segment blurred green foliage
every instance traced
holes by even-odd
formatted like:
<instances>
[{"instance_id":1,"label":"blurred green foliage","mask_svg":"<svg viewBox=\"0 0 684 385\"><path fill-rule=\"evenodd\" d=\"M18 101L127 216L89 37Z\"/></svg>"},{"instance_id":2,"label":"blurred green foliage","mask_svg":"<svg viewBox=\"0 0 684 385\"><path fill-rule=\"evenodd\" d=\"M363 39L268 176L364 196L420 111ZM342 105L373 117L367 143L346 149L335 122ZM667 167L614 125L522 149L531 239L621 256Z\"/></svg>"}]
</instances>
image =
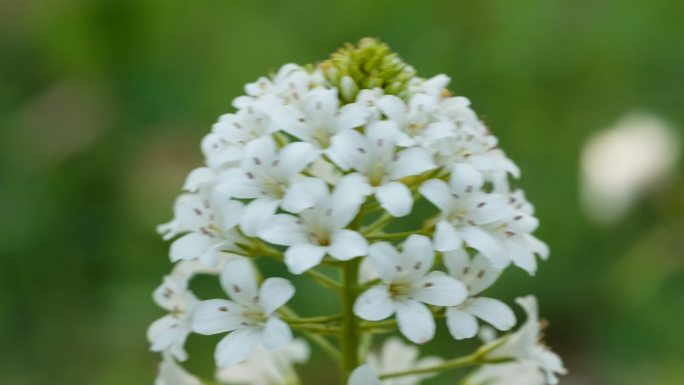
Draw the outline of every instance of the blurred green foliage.
<instances>
[{"instance_id":1,"label":"blurred green foliage","mask_svg":"<svg viewBox=\"0 0 684 385\"><path fill-rule=\"evenodd\" d=\"M684 201L684 184L679 174L644 198L625 220L607 229L588 223L578 204L578 155L589 134L636 110L652 111L681 127L684 123L681 92L684 88L684 2L674 0L540 1L435 1L381 0L285 1L72 0L50 1L27 0L0 2L0 355L0 383L12 385L47 384L152 384L157 357L146 350L145 327L163 313L151 302L150 293L168 270L167 247L154 232L155 225L170 219L173 200L187 171L201 163L199 141L219 114L229 111L231 99L242 93L242 85L287 62L308 63L322 60L345 42L353 42L364 36L377 36L387 42L424 77L446 72L456 93L468 96L501 140L502 146L523 170L522 183L543 224L537 234L552 246L552 258L532 280L520 272L509 273L495 290L506 299L533 292L539 296L544 316L552 321L546 337L571 370L564 384L672 385L684 382ZM191 337L189 347L206 349L190 361L194 367L210 367L212 341ZM462 348L446 339L428 344L427 351L453 352ZM306 375L320 385L330 364L321 363ZM448 375L436 379L433 384L453 384Z\"/></svg>"}]
</instances>

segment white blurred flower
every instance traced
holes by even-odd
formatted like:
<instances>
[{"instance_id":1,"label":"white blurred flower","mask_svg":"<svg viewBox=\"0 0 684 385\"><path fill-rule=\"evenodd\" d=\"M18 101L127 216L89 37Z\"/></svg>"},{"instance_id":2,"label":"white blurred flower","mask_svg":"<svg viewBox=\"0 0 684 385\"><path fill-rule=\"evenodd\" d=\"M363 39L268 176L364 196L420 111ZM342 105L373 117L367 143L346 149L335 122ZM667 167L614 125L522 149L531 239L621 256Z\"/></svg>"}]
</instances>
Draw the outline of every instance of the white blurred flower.
<instances>
[{"instance_id":1,"label":"white blurred flower","mask_svg":"<svg viewBox=\"0 0 684 385\"><path fill-rule=\"evenodd\" d=\"M382 285L372 287L359 296L354 306L354 313L361 318L373 321L382 320L396 313L399 328L403 335L414 343L425 343L433 338L435 331L435 322L431 311L425 304L440 306L454 306L464 301L467 295L467 290L461 282L438 271L430 271L434 261L434 250L429 237L411 234L404 244L402 252L398 252L390 243L382 242L371 245L369 252L369 257L374 269L383 281Z\"/></svg>"},{"instance_id":2,"label":"white blurred flower","mask_svg":"<svg viewBox=\"0 0 684 385\"><path fill-rule=\"evenodd\" d=\"M157 320L149 326L147 333L147 337L151 344L151 350L156 352L167 351L177 359L183 361L187 359L187 353L185 352L184 345L188 335L191 331L191 318L193 310L197 303L197 299L187 288L187 281L178 279L172 276L166 276L160 286L154 291L153 296L154 301L162 308L169 311L169 314Z\"/></svg>"},{"instance_id":3,"label":"white blurred flower","mask_svg":"<svg viewBox=\"0 0 684 385\"><path fill-rule=\"evenodd\" d=\"M673 169L678 158L680 138L668 124L656 116L638 114L625 117L614 126L593 135L585 145L581 157L582 198L586 214L598 222L609 223L619 220L639 196L663 180Z\"/></svg>"},{"instance_id":4,"label":"white blurred flower","mask_svg":"<svg viewBox=\"0 0 684 385\"><path fill-rule=\"evenodd\" d=\"M217 365L221 367L229 367L247 359L259 343L269 349L281 349L292 341L292 333L288 325L275 315L275 311L291 299L295 291L294 287L288 280L281 278L268 278L258 287L253 268L247 260L236 260L226 263L220 277L222 287L232 300L215 299L203 301L196 305L192 321L192 328L195 332L207 335L230 332L216 347L215 358Z\"/></svg>"},{"instance_id":5,"label":"white blurred flower","mask_svg":"<svg viewBox=\"0 0 684 385\"><path fill-rule=\"evenodd\" d=\"M477 369L475 372L468 376L463 385L547 385L547 379L536 364L531 362L513 362L491 365L485 365Z\"/></svg>"},{"instance_id":6,"label":"white blurred flower","mask_svg":"<svg viewBox=\"0 0 684 385\"><path fill-rule=\"evenodd\" d=\"M348 381L348 385L383 385L375 372L368 364L364 364L353 371L350 376Z\"/></svg>"},{"instance_id":7,"label":"white blurred flower","mask_svg":"<svg viewBox=\"0 0 684 385\"><path fill-rule=\"evenodd\" d=\"M547 384L558 384L557 375L567 373L560 358L541 343L541 325L539 318L536 298L532 296L518 298L516 302L526 311L527 321L516 331L491 342L481 348L482 351L486 351L485 359L510 359L526 365L533 365L544 374Z\"/></svg>"},{"instance_id":8,"label":"white blurred flower","mask_svg":"<svg viewBox=\"0 0 684 385\"><path fill-rule=\"evenodd\" d=\"M516 319L512 310L504 303L497 299L479 296L481 292L492 285L501 274L503 270L493 267L487 258L478 253L472 260L465 250L461 249L443 253L443 258L450 275L466 285L469 297L465 302L457 306L447 308L446 316L448 329L455 339L471 338L477 335L479 328L477 318L482 319L498 329L503 331L508 330L515 325Z\"/></svg>"},{"instance_id":9,"label":"white blurred flower","mask_svg":"<svg viewBox=\"0 0 684 385\"><path fill-rule=\"evenodd\" d=\"M155 380L155 385L202 385L202 382L195 376L187 372L184 368L179 365L171 355L166 352L162 354L163 358L162 362L160 363L158 375Z\"/></svg>"},{"instance_id":10,"label":"white blurred flower","mask_svg":"<svg viewBox=\"0 0 684 385\"><path fill-rule=\"evenodd\" d=\"M403 343L399 338L391 337L385 341L380 351L376 354L369 354L367 358L368 364L378 373L388 373L429 367L441 364L444 361L438 357L419 357L419 349L415 346ZM417 385L423 380L434 377L438 372L425 374L402 376L382 381L382 385Z\"/></svg>"},{"instance_id":11,"label":"white blurred flower","mask_svg":"<svg viewBox=\"0 0 684 385\"><path fill-rule=\"evenodd\" d=\"M279 350L268 350L258 345L253 354L246 360L229 368L219 369L216 374L216 378L219 382L224 383L247 385L299 385L301 382L293 367L296 364L301 364L306 362L309 358L310 350L307 344L301 340L294 340L291 344L284 348Z\"/></svg>"}]
</instances>

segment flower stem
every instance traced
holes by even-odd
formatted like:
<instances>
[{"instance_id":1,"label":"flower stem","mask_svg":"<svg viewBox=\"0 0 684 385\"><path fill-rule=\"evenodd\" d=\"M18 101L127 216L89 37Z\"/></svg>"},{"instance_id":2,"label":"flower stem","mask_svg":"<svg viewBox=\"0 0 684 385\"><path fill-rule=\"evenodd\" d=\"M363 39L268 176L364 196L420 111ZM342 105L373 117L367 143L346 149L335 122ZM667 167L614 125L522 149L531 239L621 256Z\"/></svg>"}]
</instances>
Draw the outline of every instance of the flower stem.
<instances>
[{"instance_id":1,"label":"flower stem","mask_svg":"<svg viewBox=\"0 0 684 385\"><path fill-rule=\"evenodd\" d=\"M438 365L421 368L410 369L401 371L387 373L380 375L380 379L386 379L412 375L446 371L470 366L483 363L479 355L475 354L461 357L446 361Z\"/></svg>"},{"instance_id":2,"label":"flower stem","mask_svg":"<svg viewBox=\"0 0 684 385\"><path fill-rule=\"evenodd\" d=\"M338 291L342 289L339 283L333 279L322 273L313 269L309 269L304 274L308 276L318 283L325 287Z\"/></svg>"},{"instance_id":3,"label":"flower stem","mask_svg":"<svg viewBox=\"0 0 684 385\"><path fill-rule=\"evenodd\" d=\"M359 358L358 353L361 334L357 319L353 311L353 307L358 293L358 280L360 259L349 260L342 268L343 282L344 284L342 294L342 307L343 319L341 324L342 328L339 336L342 353L342 384L346 384L349 376L354 369L359 365Z\"/></svg>"}]
</instances>

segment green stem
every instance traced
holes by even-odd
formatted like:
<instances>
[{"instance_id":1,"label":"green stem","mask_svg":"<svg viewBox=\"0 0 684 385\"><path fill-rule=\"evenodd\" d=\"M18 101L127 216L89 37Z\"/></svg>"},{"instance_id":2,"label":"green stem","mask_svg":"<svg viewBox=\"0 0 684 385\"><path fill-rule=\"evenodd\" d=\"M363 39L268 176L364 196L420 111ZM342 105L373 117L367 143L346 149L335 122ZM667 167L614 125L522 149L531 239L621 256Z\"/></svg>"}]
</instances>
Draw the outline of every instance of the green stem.
<instances>
[{"instance_id":1,"label":"green stem","mask_svg":"<svg viewBox=\"0 0 684 385\"><path fill-rule=\"evenodd\" d=\"M339 327L335 326L331 326L314 324L291 324L290 327L295 330L304 331L321 335L338 335L341 331Z\"/></svg>"},{"instance_id":2,"label":"green stem","mask_svg":"<svg viewBox=\"0 0 684 385\"><path fill-rule=\"evenodd\" d=\"M342 329L339 337L342 351L342 384L346 384L350 374L359 364L358 350L361 337L361 333L356 316L353 311L353 307L358 293L358 280L360 259L356 258L345 264L342 271L344 285L342 293L342 300L343 314Z\"/></svg>"},{"instance_id":3,"label":"green stem","mask_svg":"<svg viewBox=\"0 0 684 385\"><path fill-rule=\"evenodd\" d=\"M342 289L341 285L333 279L322 273L312 269L305 271L304 274L308 276L323 286L334 290L338 291Z\"/></svg>"},{"instance_id":4,"label":"green stem","mask_svg":"<svg viewBox=\"0 0 684 385\"><path fill-rule=\"evenodd\" d=\"M412 369L387 373L380 375L380 379L386 379L412 375L446 371L470 366L483 363L479 355L475 354L472 354L467 356L461 357L446 361L438 365L428 367Z\"/></svg>"},{"instance_id":5,"label":"green stem","mask_svg":"<svg viewBox=\"0 0 684 385\"><path fill-rule=\"evenodd\" d=\"M315 344L320 348L333 359L334 362L339 363L342 361L342 356L339 350L324 337L320 335L305 331L302 331L305 337ZM297 313L293 310L286 306L279 311L289 317L298 317Z\"/></svg>"},{"instance_id":6,"label":"green stem","mask_svg":"<svg viewBox=\"0 0 684 385\"><path fill-rule=\"evenodd\" d=\"M302 324L311 323L315 324L317 323L321 324L335 322L342 320L342 315L333 315L331 316L304 317L281 317L281 319L289 324Z\"/></svg>"}]
</instances>

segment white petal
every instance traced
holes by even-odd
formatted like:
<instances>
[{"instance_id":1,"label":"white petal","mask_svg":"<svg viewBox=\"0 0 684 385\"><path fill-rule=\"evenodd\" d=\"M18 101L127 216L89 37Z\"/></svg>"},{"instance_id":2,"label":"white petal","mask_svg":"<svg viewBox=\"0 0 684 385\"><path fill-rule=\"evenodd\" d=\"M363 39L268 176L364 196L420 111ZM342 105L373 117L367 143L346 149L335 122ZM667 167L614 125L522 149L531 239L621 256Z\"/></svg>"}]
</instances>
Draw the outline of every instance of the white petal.
<instances>
[{"instance_id":1,"label":"white petal","mask_svg":"<svg viewBox=\"0 0 684 385\"><path fill-rule=\"evenodd\" d=\"M435 322L432 314L427 306L417 301L409 300L395 301L396 313L399 329L404 336L411 341L417 344L422 344L428 342L434 337L435 331Z\"/></svg>"},{"instance_id":2,"label":"white petal","mask_svg":"<svg viewBox=\"0 0 684 385\"><path fill-rule=\"evenodd\" d=\"M274 214L276 212L278 205L278 201L267 199L256 199L246 205L240 217L240 227L244 234L252 237L257 235L257 234Z\"/></svg>"},{"instance_id":3,"label":"white petal","mask_svg":"<svg viewBox=\"0 0 684 385\"><path fill-rule=\"evenodd\" d=\"M372 194L373 191L366 177L358 173L355 173L344 176L336 185L332 197L332 219L335 225L341 228L347 226L354 218L358 213L360 207L363 203L368 195Z\"/></svg>"},{"instance_id":4,"label":"white petal","mask_svg":"<svg viewBox=\"0 0 684 385\"><path fill-rule=\"evenodd\" d=\"M318 203L327 198L328 194L329 194L327 185L323 180L316 178L306 178L291 185L282 204L282 208L293 213L298 213L306 209L314 206Z\"/></svg>"},{"instance_id":5,"label":"white petal","mask_svg":"<svg viewBox=\"0 0 684 385\"><path fill-rule=\"evenodd\" d=\"M247 359L254 349L261 338L261 333L257 330L253 328L246 328L237 330L229 334L220 341L216 348L214 356L217 366L224 368L233 366Z\"/></svg>"},{"instance_id":6,"label":"white petal","mask_svg":"<svg viewBox=\"0 0 684 385\"><path fill-rule=\"evenodd\" d=\"M362 235L355 231L345 229L341 229L332 234L331 239L331 243L328 252L334 258L341 260L348 260L360 256L366 255L368 250L368 244L366 240Z\"/></svg>"},{"instance_id":7,"label":"white petal","mask_svg":"<svg viewBox=\"0 0 684 385\"><path fill-rule=\"evenodd\" d=\"M478 190L484 183L484 176L472 166L467 164L455 164L452 169L452 172L450 182L454 189L462 192L471 189Z\"/></svg>"},{"instance_id":8,"label":"white petal","mask_svg":"<svg viewBox=\"0 0 684 385\"><path fill-rule=\"evenodd\" d=\"M216 189L227 196L243 199L255 198L260 196L262 190L261 185L257 183L254 179L250 178L245 171L240 168L232 168L222 173L219 178L219 182Z\"/></svg>"},{"instance_id":9,"label":"white petal","mask_svg":"<svg viewBox=\"0 0 684 385\"><path fill-rule=\"evenodd\" d=\"M398 97L394 95L385 95L378 99L377 103L378 107L382 112L386 116L390 119L400 123L404 121L405 116L405 112L407 107L403 100Z\"/></svg>"},{"instance_id":10,"label":"white petal","mask_svg":"<svg viewBox=\"0 0 684 385\"><path fill-rule=\"evenodd\" d=\"M496 299L481 297L474 298L466 302L463 307L464 310L487 322L496 328L503 331L509 330L511 328L515 325L516 321L515 315L508 305Z\"/></svg>"},{"instance_id":11,"label":"white petal","mask_svg":"<svg viewBox=\"0 0 684 385\"><path fill-rule=\"evenodd\" d=\"M238 201L215 197L211 200L211 204L215 211L222 229L226 229L234 227L240 222L244 212L244 204Z\"/></svg>"},{"instance_id":12,"label":"white petal","mask_svg":"<svg viewBox=\"0 0 684 385\"><path fill-rule=\"evenodd\" d=\"M277 277L273 277L265 280L262 284L259 293L259 301L265 315L268 316L289 301L293 296L295 292L295 289L292 283L286 279Z\"/></svg>"},{"instance_id":13,"label":"white petal","mask_svg":"<svg viewBox=\"0 0 684 385\"><path fill-rule=\"evenodd\" d=\"M398 274L402 268L402 256L389 242L378 242L373 244L369 248L369 253L370 261L374 271L386 282L392 282ZM396 269L398 265L400 269Z\"/></svg>"},{"instance_id":14,"label":"white petal","mask_svg":"<svg viewBox=\"0 0 684 385\"><path fill-rule=\"evenodd\" d=\"M226 293L234 300L239 303L248 306L252 306L257 298L258 293L255 272L250 262L244 259L236 259L227 262L224 266L220 276L221 285Z\"/></svg>"},{"instance_id":15,"label":"white petal","mask_svg":"<svg viewBox=\"0 0 684 385\"><path fill-rule=\"evenodd\" d=\"M401 217L410 213L413 203L413 199L410 191L407 186L399 182L391 182L376 188L375 195L381 206L394 217Z\"/></svg>"},{"instance_id":16,"label":"white petal","mask_svg":"<svg viewBox=\"0 0 684 385\"><path fill-rule=\"evenodd\" d=\"M449 212L452 206L454 200L450 186L444 181L436 179L431 179L422 184L419 188L419 192L429 201L443 212Z\"/></svg>"},{"instance_id":17,"label":"white petal","mask_svg":"<svg viewBox=\"0 0 684 385\"><path fill-rule=\"evenodd\" d=\"M189 233L179 238L172 243L170 249L170 258L172 262L176 262L180 260L190 260L198 258L214 245L214 241L209 237L196 233Z\"/></svg>"},{"instance_id":18,"label":"white petal","mask_svg":"<svg viewBox=\"0 0 684 385\"><path fill-rule=\"evenodd\" d=\"M416 147L412 147L401 151L397 153L396 158L392 163L389 177L394 180L403 178L407 176L417 175L436 167L430 155L426 150Z\"/></svg>"},{"instance_id":19,"label":"white petal","mask_svg":"<svg viewBox=\"0 0 684 385\"><path fill-rule=\"evenodd\" d=\"M281 349L288 345L292 340L292 332L288 324L276 317L272 316L268 320L264 328L262 336L262 344L267 348L271 350Z\"/></svg>"},{"instance_id":20,"label":"white petal","mask_svg":"<svg viewBox=\"0 0 684 385\"><path fill-rule=\"evenodd\" d=\"M343 106L340 110L339 115L337 119L338 129L343 130L351 129L365 124L368 114L365 108L357 104L353 103Z\"/></svg>"},{"instance_id":21,"label":"white petal","mask_svg":"<svg viewBox=\"0 0 684 385\"><path fill-rule=\"evenodd\" d=\"M485 256L489 258L493 266L499 268L507 267L508 259L504 257L502 248L497 239L481 228L471 226L461 229L460 233L466 243L471 247L477 250Z\"/></svg>"},{"instance_id":22,"label":"white petal","mask_svg":"<svg viewBox=\"0 0 684 385\"><path fill-rule=\"evenodd\" d=\"M203 167L192 170L186 179L183 188L183 190L191 192L195 192L204 185L212 183L216 180L216 176L210 168L206 167Z\"/></svg>"},{"instance_id":23,"label":"white petal","mask_svg":"<svg viewBox=\"0 0 684 385\"><path fill-rule=\"evenodd\" d=\"M216 299L199 302L193 310L192 323L192 330L199 334L208 335L227 332L237 329L241 327L242 318L240 314L242 308L232 301Z\"/></svg>"},{"instance_id":24,"label":"white petal","mask_svg":"<svg viewBox=\"0 0 684 385\"><path fill-rule=\"evenodd\" d=\"M411 297L422 302L438 306L454 306L463 302L466 298L468 294L466 287L461 282L438 271L433 271L420 281L416 282L417 288L411 293Z\"/></svg>"},{"instance_id":25,"label":"white petal","mask_svg":"<svg viewBox=\"0 0 684 385\"><path fill-rule=\"evenodd\" d=\"M449 223L443 220L442 220L437 223L435 233L435 249L439 251L446 251L455 250L461 248L463 242L461 236L457 230Z\"/></svg>"},{"instance_id":26,"label":"white petal","mask_svg":"<svg viewBox=\"0 0 684 385\"><path fill-rule=\"evenodd\" d=\"M293 274L300 274L320 264L327 250L327 247L314 245L309 243L299 243L289 247L285 254L285 262L289 270Z\"/></svg>"},{"instance_id":27,"label":"white petal","mask_svg":"<svg viewBox=\"0 0 684 385\"><path fill-rule=\"evenodd\" d=\"M411 270L412 275L422 276L430 270L434 262L434 249L431 241L428 237L421 235L411 234L403 244L404 267Z\"/></svg>"},{"instance_id":28,"label":"white petal","mask_svg":"<svg viewBox=\"0 0 684 385\"><path fill-rule=\"evenodd\" d=\"M331 138L331 146L326 153L331 160L345 171L351 168L357 168L361 165L368 155L366 138L361 134L354 130L348 130L340 133ZM365 152L359 152L361 148Z\"/></svg>"},{"instance_id":29,"label":"white petal","mask_svg":"<svg viewBox=\"0 0 684 385\"><path fill-rule=\"evenodd\" d=\"M382 385L382 384L377 375L372 370L369 365L364 365L355 369L351 374L347 385Z\"/></svg>"},{"instance_id":30,"label":"white petal","mask_svg":"<svg viewBox=\"0 0 684 385\"><path fill-rule=\"evenodd\" d=\"M366 320L377 321L387 318L394 313L394 304L390 297L387 286L382 285L373 287L367 290L358 297L354 305L354 313L359 317Z\"/></svg>"},{"instance_id":31,"label":"white petal","mask_svg":"<svg viewBox=\"0 0 684 385\"><path fill-rule=\"evenodd\" d=\"M447 326L453 338L459 340L474 337L477 333L479 327L476 318L469 313L457 308L452 307L447 309L446 315L447 319Z\"/></svg>"},{"instance_id":32,"label":"white petal","mask_svg":"<svg viewBox=\"0 0 684 385\"><path fill-rule=\"evenodd\" d=\"M258 236L270 243L282 245L292 245L298 243L306 243L308 240L305 232L304 231L298 218L291 215L281 214L277 214L270 218L268 222L264 224L263 228L258 232Z\"/></svg>"},{"instance_id":33,"label":"white petal","mask_svg":"<svg viewBox=\"0 0 684 385\"><path fill-rule=\"evenodd\" d=\"M301 171L319 155L319 151L314 148L311 144L303 142L296 142L287 145L281 150L278 167L281 172L285 175L290 176L298 173Z\"/></svg>"}]
</instances>

